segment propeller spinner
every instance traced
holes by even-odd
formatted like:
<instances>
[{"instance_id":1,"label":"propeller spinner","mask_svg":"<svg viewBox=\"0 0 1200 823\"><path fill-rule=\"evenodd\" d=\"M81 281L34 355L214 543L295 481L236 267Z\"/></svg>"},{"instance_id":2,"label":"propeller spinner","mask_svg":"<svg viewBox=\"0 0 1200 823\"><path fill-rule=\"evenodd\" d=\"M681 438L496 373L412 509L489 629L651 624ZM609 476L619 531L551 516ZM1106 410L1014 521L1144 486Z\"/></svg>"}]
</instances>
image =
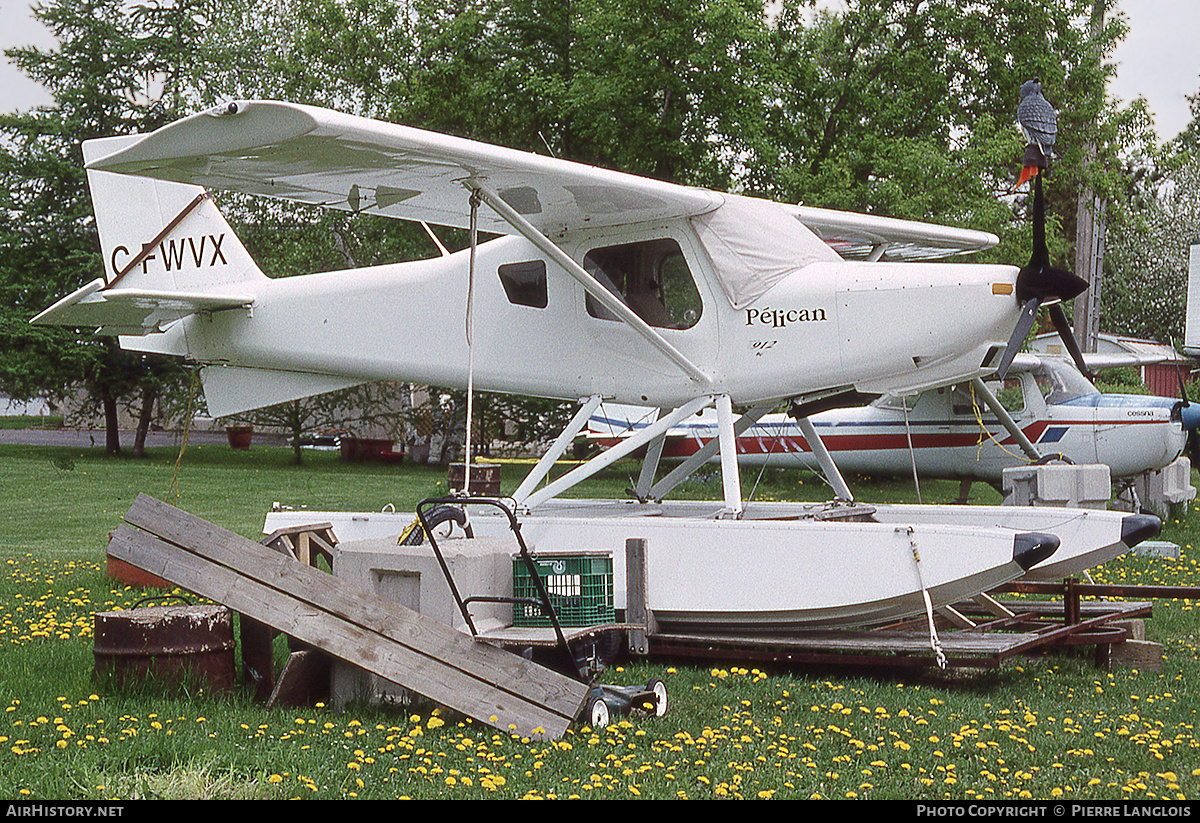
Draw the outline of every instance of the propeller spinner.
<instances>
[{"instance_id":1,"label":"propeller spinner","mask_svg":"<svg viewBox=\"0 0 1200 823\"><path fill-rule=\"evenodd\" d=\"M1088 288L1088 283L1073 273L1051 265L1045 237L1045 209L1041 174L1033 177L1034 187L1033 224L1033 250L1030 262L1019 271L1016 286L1017 301L1022 305L1022 314L1001 359L997 373L1000 378L1005 376L1017 352L1023 344L1043 303L1050 302L1051 319L1073 360L1082 373L1092 380L1096 376L1087 368L1062 306L1062 301L1070 300Z\"/></svg>"}]
</instances>

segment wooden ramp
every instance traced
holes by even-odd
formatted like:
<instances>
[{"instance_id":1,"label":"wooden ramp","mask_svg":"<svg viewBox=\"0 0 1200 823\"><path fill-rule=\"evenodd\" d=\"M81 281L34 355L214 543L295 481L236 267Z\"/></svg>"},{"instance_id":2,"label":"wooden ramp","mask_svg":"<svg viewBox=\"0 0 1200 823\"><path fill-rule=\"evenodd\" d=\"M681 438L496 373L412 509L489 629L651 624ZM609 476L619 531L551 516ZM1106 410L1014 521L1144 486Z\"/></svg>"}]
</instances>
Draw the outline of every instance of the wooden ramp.
<instances>
[{"instance_id":1,"label":"wooden ramp","mask_svg":"<svg viewBox=\"0 0 1200 823\"><path fill-rule=\"evenodd\" d=\"M138 497L109 543L108 553L198 595L203 596L485 724L509 733L554 739L563 735L582 709L589 686L469 636L237 534L143 494Z\"/></svg>"}]
</instances>

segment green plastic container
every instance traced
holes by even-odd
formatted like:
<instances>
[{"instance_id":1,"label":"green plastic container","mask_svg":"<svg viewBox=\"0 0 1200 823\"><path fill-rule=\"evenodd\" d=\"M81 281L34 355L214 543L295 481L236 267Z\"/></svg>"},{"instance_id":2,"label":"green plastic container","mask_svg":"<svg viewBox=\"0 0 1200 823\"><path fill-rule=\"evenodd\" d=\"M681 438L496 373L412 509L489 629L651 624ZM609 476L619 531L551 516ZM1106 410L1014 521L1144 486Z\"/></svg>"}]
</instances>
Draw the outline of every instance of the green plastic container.
<instances>
[{"instance_id":1,"label":"green plastic container","mask_svg":"<svg viewBox=\"0 0 1200 823\"><path fill-rule=\"evenodd\" d=\"M612 557L605 555L556 555L533 557L534 564L545 586L560 623L563 627L580 627L615 622L613 572ZM513 596L539 600L539 594L524 558L518 556L513 559ZM514 604L513 625L521 627L547 627L553 624L538 605Z\"/></svg>"}]
</instances>

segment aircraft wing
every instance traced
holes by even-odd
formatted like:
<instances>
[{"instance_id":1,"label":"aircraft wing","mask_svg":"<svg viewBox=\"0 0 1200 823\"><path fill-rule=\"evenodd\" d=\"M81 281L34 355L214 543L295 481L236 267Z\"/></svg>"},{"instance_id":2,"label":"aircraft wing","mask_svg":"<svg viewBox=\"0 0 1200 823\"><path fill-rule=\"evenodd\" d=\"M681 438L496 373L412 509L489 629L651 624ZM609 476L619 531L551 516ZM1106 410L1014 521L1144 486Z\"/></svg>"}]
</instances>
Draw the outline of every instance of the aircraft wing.
<instances>
[{"instance_id":1,"label":"aircraft wing","mask_svg":"<svg viewBox=\"0 0 1200 823\"><path fill-rule=\"evenodd\" d=\"M1094 370L1124 367L1136 367L1166 363L1182 364L1187 360L1170 345L1154 341L1107 334L1100 334L1101 352L1084 352L1083 357L1088 367ZM1037 336L1033 342L1034 351L1065 358L1068 354L1057 335L1048 333Z\"/></svg>"},{"instance_id":2,"label":"aircraft wing","mask_svg":"<svg viewBox=\"0 0 1200 823\"><path fill-rule=\"evenodd\" d=\"M718 207L724 200L719 194L418 129L296 104L253 101L240 102L189 117L150 133L129 146L92 160L87 168L142 175L333 208L463 228L469 227L469 192L462 182L478 179L544 234L590 225L614 225L701 214ZM479 209L479 230L494 233L512 233L512 228L489 208Z\"/></svg>"},{"instance_id":3,"label":"aircraft wing","mask_svg":"<svg viewBox=\"0 0 1200 823\"><path fill-rule=\"evenodd\" d=\"M999 239L992 233L906 220L795 205L793 212L800 221L846 259L878 259L885 254L888 259L903 261L933 259L983 250L995 246Z\"/></svg>"}]
</instances>

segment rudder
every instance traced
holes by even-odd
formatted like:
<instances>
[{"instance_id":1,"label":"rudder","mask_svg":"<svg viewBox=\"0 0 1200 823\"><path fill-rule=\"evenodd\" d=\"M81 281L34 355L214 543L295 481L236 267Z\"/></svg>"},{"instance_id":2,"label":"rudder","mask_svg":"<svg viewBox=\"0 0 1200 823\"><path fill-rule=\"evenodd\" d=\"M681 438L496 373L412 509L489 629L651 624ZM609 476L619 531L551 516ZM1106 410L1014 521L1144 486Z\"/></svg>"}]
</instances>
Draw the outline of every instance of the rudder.
<instances>
[{"instance_id":1,"label":"rudder","mask_svg":"<svg viewBox=\"0 0 1200 823\"><path fill-rule=\"evenodd\" d=\"M225 287L266 279L204 188L184 183L89 169L87 175L104 263L106 287L132 288L156 291L219 292ZM86 164L119 150L143 138L139 135L89 140L82 145Z\"/></svg>"}]
</instances>

